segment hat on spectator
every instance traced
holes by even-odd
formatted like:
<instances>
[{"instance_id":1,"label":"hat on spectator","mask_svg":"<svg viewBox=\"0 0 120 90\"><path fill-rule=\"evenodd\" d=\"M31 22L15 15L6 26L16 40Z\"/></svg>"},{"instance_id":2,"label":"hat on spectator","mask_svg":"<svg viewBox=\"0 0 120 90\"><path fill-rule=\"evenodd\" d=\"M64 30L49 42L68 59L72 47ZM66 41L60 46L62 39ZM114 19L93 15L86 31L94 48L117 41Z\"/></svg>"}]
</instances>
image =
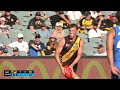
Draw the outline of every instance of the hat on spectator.
<instances>
[{"instance_id":1,"label":"hat on spectator","mask_svg":"<svg viewBox=\"0 0 120 90\"><path fill-rule=\"evenodd\" d=\"M41 16L41 13L40 12L36 12L35 16Z\"/></svg>"},{"instance_id":2,"label":"hat on spectator","mask_svg":"<svg viewBox=\"0 0 120 90\"><path fill-rule=\"evenodd\" d=\"M46 25L47 24L43 23L42 22L41 27L45 27Z\"/></svg>"},{"instance_id":3,"label":"hat on spectator","mask_svg":"<svg viewBox=\"0 0 120 90\"><path fill-rule=\"evenodd\" d=\"M6 21L5 17L1 17L0 20L1 21Z\"/></svg>"},{"instance_id":4,"label":"hat on spectator","mask_svg":"<svg viewBox=\"0 0 120 90\"><path fill-rule=\"evenodd\" d=\"M57 26L63 27L63 23L57 22L56 25Z\"/></svg>"},{"instance_id":5,"label":"hat on spectator","mask_svg":"<svg viewBox=\"0 0 120 90\"><path fill-rule=\"evenodd\" d=\"M101 12L100 13L99 11L98 16L106 16Z\"/></svg>"},{"instance_id":6,"label":"hat on spectator","mask_svg":"<svg viewBox=\"0 0 120 90\"><path fill-rule=\"evenodd\" d=\"M17 37L19 38L24 37L23 34L19 33Z\"/></svg>"},{"instance_id":7,"label":"hat on spectator","mask_svg":"<svg viewBox=\"0 0 120 90\"><path fill-rule=\"evenodd\" d=\"M3 48L3 52L6 53L8 52L8 49L7 48Z\"/></svg>"},{"instance_id":8,"label":"hat on spectator","mask_svg":"<svg viewBox=\"0 0 120 90\"><path fill-rule=\"evenodd\" d=\"M35 37L36 38L40 38L41 37L40 34L36 34Z\"/></svg>"},{"instance_id":9,"label":"hat on spectator","mask_svg":"<svg viewBox=\"0 0 120 90\"><path fill-rule=\"evenodd\" d=\"M16 47L14 47L13 50L13 52L16 52L20 50Z\"/></svg>"}]
</instances>

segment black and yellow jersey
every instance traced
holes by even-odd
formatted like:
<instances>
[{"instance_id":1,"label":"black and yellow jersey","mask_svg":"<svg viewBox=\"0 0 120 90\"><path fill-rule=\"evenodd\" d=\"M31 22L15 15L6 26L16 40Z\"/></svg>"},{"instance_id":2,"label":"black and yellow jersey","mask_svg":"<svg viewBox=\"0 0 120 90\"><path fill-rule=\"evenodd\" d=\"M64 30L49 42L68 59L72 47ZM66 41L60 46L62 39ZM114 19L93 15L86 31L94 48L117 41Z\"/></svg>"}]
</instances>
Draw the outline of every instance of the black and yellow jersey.
<instances>
[{"instance_id":1,"label":"black and yellow jersey","mask_svg":"<svg viewBox=\"0 0 120 90\"><path fill-rule=\"evenodd\" d=\"M81 27L82 26L88 26L88 27L93 25L95 23L95 19L93 18L92 18L89 20L88 21L85 17L83 18L79 21Z\"/></svg>"}]
</instances>

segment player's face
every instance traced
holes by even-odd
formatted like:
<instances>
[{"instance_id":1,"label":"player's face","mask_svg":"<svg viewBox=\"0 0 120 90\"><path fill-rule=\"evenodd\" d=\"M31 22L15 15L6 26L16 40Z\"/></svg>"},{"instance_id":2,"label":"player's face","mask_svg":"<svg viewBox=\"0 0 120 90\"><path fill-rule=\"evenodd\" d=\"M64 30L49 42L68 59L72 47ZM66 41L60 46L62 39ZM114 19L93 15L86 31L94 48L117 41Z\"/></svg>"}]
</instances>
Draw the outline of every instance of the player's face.
<instances>
[{"instance_id":1,"label":"player's face","mask_svg":"<svg viewBox=\"0 0 120 90\"><path fill-rule=\"evenodd\" d=\"M70 38L74 38L76 36L77 32L77 28L75 27L71 28L70 27L69 32Z\"/></svg>"}]
</instances>

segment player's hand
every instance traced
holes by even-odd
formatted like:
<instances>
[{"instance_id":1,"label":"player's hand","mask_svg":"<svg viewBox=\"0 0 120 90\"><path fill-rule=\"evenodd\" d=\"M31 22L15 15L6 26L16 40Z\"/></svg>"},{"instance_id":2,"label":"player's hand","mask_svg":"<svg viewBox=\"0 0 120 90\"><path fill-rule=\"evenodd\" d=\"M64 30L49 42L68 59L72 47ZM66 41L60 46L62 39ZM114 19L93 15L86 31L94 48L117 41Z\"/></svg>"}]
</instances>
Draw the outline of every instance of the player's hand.
<instances>
[{"instance_id":1,"label":"player's hand","mask_svg":"<svg viewBox=\"0 0 120 90\"><path fill-rule=\"evenodd\" d=\"M65 74L66 69L63 67L61 67L61 69L64 76Z\"/></svg>"},{"instance_id":2,"label":"player's hand","mask_svg":"<svg viewBox=\"0 0 120 90\"><path fill-rule=\"evenodd\" d=\"M69 67L71 71L72 74L73 71L73 66L71 64Z\"/></svg>"},{"instance_id":3,"label":"player's hand","mask_svg":"<svg viewBox=\"0 0 120 90\"><path fill-rule=\"evenodd\" d=\"M117 68L118 67L113 66L111 67L112 73L113 73L118 76L120 76L120 72L119 71Z\"/></svg>"}]
</instances>

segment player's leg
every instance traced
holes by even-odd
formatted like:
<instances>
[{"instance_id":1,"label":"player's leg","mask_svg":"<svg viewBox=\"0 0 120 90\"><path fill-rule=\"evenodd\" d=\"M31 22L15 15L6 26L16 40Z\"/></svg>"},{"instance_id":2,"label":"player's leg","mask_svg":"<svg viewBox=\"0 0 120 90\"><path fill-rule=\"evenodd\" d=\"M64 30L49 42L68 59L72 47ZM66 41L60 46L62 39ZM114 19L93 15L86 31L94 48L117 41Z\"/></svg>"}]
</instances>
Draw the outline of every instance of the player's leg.
<instances>
[{"instance_id":1,"label":"player's leg","mask_svg":"<svg viewBox=\"0 0 120 90\"><path fill-rule=\"evenodd\" d=\"M72 74L72 78L75 79L80 79L80 78L76 73L78 65L77 63L73 68Z\"/></svg>"}]
</instances>

